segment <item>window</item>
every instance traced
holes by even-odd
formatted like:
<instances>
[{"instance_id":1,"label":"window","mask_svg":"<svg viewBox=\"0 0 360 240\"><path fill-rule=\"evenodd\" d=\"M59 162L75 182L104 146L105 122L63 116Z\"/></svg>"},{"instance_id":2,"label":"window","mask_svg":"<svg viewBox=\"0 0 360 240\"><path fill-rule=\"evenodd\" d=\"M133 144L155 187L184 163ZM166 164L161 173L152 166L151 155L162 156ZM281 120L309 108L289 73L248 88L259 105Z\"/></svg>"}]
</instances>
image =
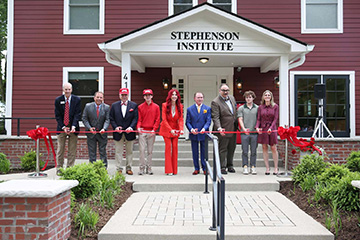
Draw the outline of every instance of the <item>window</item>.
<instances>
[{"instance_id":1,"label":"window","mask_svg":"<svg viewBox=\"0 0 360 240\"><path fill-rule=\"evenodd\" d=\"M350 125L349 118L350 120L349 103L349 75L297 75L295 78L295 109L297 110L295 113L295 125L300 127L299 136L308 137L312 136L316 119L319 115L323 115L323 120L326 125L334 136L335 137L349 137L350 133ZM326 93L324 100L319 100L315 98L314 87L318 83L325 84ZM324 131L324 136L326 136L326 131Z\"/></svg>"},{"instance_id":2,"label":"window","mask_svg":"<svg viewBox=\"0 0 360 240\"><path fill-rule=\"evenodd\" d=\"M84 109L86 103L92 102L93 100L94 93L98 91L103 91L104 80L103 79L104 72L103 67L90 67L86 68L86 67L82 68L72 67L63 68L63 83L69 82L73 85L73 90L72 94L79 96L81 99L81 109Z\"/></svg>"},{"instance_id":3,"label":"window","mask_svg":"<svg viewBox=\"0 0 360 240\"><path fill-rule=\"evenodd\" d=\"M302 33L343 33L343 0L302 0L301 4L302 18Z\"/></svg>"},{"instance_id":4,"label":"window","mask_svg":"<svg viewBox=\"0 0 360 240\"><path fill-rule=\"evenodd\" d=\"M64 0L64 34L104 34L104 10L105 0Z\"/></svg>"},{"instance_id":5,"label":"window","mask_svg":"<svg viewBox=\"0 0 360 240\"><path fill-rule=\"evenodd\" d=\"M237 13L237 1L235 0L209 0L207 1L217 7L229 12Z\"/></svg>"},{"instance_id":6,"label":"window","mask_svg":"<svg viewBox=\"0 0 360 240\"><path fill-rule=\"evenodd\" d=\"M177 14L193 7L194 5L195 7L198 3L198 1L196 0L169 0L169 16L175 14Z\"/></svg>"}]
</instances>

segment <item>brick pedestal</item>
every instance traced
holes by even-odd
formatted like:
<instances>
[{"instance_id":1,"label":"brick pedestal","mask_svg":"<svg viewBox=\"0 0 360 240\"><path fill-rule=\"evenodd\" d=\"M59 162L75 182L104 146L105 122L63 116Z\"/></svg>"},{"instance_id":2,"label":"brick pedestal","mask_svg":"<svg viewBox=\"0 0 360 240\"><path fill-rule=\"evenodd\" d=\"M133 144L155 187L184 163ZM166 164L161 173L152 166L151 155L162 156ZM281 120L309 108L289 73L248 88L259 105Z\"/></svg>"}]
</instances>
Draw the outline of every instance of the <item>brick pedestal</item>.
<instances>
[{"instance_id":1,"label":"brick pedestal","mask_svg":"<svg viewBox=\"0 0 360 240\"><path fill-rule=\"evenodd\" d=\"M67 239L70 235L71 228L70 209L70 189L78 185L78 181L74 180L12 180L0 184L0 239Z\"/></svg>"}]
</instances>

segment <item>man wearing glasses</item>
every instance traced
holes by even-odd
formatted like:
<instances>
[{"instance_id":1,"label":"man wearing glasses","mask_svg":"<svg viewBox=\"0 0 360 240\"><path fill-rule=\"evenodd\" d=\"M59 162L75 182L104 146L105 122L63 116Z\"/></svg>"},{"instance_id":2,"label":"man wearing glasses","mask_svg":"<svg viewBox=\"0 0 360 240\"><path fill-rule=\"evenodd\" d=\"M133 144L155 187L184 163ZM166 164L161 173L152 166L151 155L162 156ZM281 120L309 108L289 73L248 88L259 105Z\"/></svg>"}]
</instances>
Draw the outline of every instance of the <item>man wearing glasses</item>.
<instances>
[{"instance_id":1,"label":"man wearing glasses","mask_svg":"<svg viewBox=\"0 0 360 240\"><path fill-rule=\"evenodd\" d=\"M218 131L221 133L217 134L219 141L219 149L221 169L221 174L227 174L227 171L231 173L235 173L235 169L233 167L233 161L234 153L236 146L236 134L228 134L224 132L227 131L233 132L237 130L236 103L235 99L232 95L228 95L230 90L228 84L221 84L219 91L219 96L214 99L211 103L211 112L213 123L213 131Z\"/></svg>"}]
</instances>

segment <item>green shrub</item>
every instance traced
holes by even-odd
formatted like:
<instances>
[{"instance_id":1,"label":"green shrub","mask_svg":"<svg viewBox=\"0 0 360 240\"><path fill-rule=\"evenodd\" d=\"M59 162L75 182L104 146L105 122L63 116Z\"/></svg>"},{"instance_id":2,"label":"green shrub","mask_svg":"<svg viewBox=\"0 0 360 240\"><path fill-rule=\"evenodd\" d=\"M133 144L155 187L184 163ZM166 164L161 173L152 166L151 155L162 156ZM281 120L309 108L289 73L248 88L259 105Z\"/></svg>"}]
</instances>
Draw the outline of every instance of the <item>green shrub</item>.
<instances>
[{"instance_id":1,"label":"green shrub","mask_svg":"<svg viewBox=\"0 0 360 240\"><path fill-rule=\"evenodd\" d=\"M4 153L0 153L0 173L4 173L5 174L9 172L10 170L11 163L10 162L7 158L7 157Z\"/></svg>"},{"instance_id":2,"label":"green shrub","mask_svg":"<svg viewBox=\"0 0 360 240\"><path fill-rule=\"evenodd\" d=\"M330 197L332 204L337 206L339 209L343 209L349 211L355 211L360 209L360 202L358 188L352 186L351 181L356 180L360 180L360 173L358 172L350 172L348 175L341 178L339 182L334 184L329 185L329 188L328 193Z\"/></svg>"},{"instance_id":3,"label":"green shrub","mask_svg":"<svg viewBox=\"0 0 360 240\"><path fill-rule=\"evenodd\" d=\"M315 154L311 154L313 155L307 155L303 157L300 164L294 168L293 173L293 178L294 182L299 184L305 182L303 181L307 178L313 178L316 182L318 177L318 176L324 172L326 168L329 164L325 162L324 163L324 158L323 156L319 156Z\"/></svg>"},{"instance_id":4,"label":"green shrub","mask_svg":"<svg viewBox=\"0 0 360 240\"><path fill-rule=\"evenodd\" d=\"M350 172L350 170L343 165L333 164L329 164L331 165L327 168L325 170L318 178L319 183L326 183L331 184L339 182L341 178L349 174Z\"/></svg>"},{"instance_id":5,"label":"green shrub","mask_svg":"<svg viewBox=\"0 0 360 240\"><path fill-rule=\"evenodd\" d=\"M79 227L79 234L80 236L84 236L86 231L91 229L96 230L95 227L99 219L99 215L91 209L91 207L86 204L82 203L79 208L79 210L75 216L74 217L75 227Z\"/></svg>"},{"instance_id":6,"label":"green shrub","mask_svg":"<svg viewBox=\"0 0 360 240\"><path fill-rule=\"evenodd\" d=\"M79 181L79 185L72 189L77 199L82 198L86 198L91 196L98 191L98 190L101 185L100 177L97 173L97 171L91 163L82 163L84 164L75 165L62 170L61 177L61 179L70 180L77 180Z\"/></svg>"},{"instance_id":7,"label":"green shrub","mask_svg":"<svg viewBox=\"0 0 360 240\"><path fill-rule=\"evenodd\" d=\"M20 157L21 164L20 164L22 169L23 169L26 171L31 171L36 170L36 153L34 150L30 150L32 151L27 152L26 151L22 157ZM44 166L45 162L41 160L39 162L39 167L41 168Z\"/></svg>"},{"instance_id":8,"label":"green shrub","mask_svg":"<svg viewBox=\"0 0 360 240\"><path fill-rule=\"evenodd\" d=\"M71 197L70 200L70 207L71 211L72 211L76 204L76 200L75 195L73 191L69 192L71 193L70 196Z\"/></svg>"},{"instance_id":9,"label":"green shrub","mask_svg":"<svg viewBox=\"0 0 360 240\"><path fill-rule=\"evenodd\" d=\"M310 175L308 176L306 176L303 181L299 184L302 190L303 191L305 192L309 190L313 189L316 183L316 181L314 177Z\"/></svg>"},{"instance_id":10,"label":"green shrub","mask_svg":"<svg viewBox=\"0 0 360 240\"><path fill-rule=\"evenodd\" d=\"M350 171L356 172L360 172L360 151L356 151L358 152L352 152L348 158L347 159L346 167L350 169Z\"/></svg>"}]
</instances>

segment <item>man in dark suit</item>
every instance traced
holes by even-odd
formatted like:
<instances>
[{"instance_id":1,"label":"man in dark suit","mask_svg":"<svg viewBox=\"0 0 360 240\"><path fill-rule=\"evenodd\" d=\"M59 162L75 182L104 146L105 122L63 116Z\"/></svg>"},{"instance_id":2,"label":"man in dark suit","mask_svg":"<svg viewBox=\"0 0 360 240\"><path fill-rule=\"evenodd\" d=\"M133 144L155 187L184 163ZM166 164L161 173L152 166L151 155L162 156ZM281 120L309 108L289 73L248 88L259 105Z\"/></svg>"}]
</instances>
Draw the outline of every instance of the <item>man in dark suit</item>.
<instances>
[{"instance_id":1,"label":"man in dark suit","mask_svg":"<svg viewBox=\"0 0 360 240\"><path fill-rule=\"evenodd\" d=\"M112 104L110 111L110 122L114 130L119 131L113 133L113 137L115 141L115 153L116 167L119 172L122 173L122 157L124 144L125 142L126 154L126 173L129 175L134 175L131 169L132 165L133 155L133 141L136 137L136 133L131 131L136 129L138 118L138 107L136 103L128 100L129 89L125 88L121 88L119 91L119 96L120 100Z\"/></svg>"},{"instance_id":2,"label":"man in dark suit","mask_svg":"<svg viewBox=\"0 0 360 240\"><path fill-rule=\"evenodd\" d=\"M219 150L221 166L221 174L227 174L226 167L228 170L228 172L235 173L235 169L233 167L233 159L234 153L236 146L236 134L225 134L225 131L237 131L237 120L236 103L235 99L232 95L228 95L230 90L228 84L221 84L219 91L219 96L214 99L211 103L212 119L214 124L212 129L215 131L220 131L220 134L216 134L219 139Z\"/></svg>"},{"instance_id":3,"label":"man in dark suit","mask_svg":"<svg viewBox=\"0 0 360 240\"><path fill-rule=\"evenodd\" d=\"M67 166L73 166L75 162L78 133L74 132L80 130L79 125L79 121L81 118L81 99L76 96L71 94L72 92L72 86L70 83L64 83L63 88L64 95L59 96L55 100L55 115L57 123L57 131L64 131L57 135L57 156L56 156L58 164L57 167L57 174L59 174L59 168L64 167L64 155L66 138L70 139L69 140L68 145L68 157Z\"/></svg>"},{"instance_id":4,"label":"man in dark suit","mask_svg":"<svg viewBox=\"0 0 360 240\"><path fill-rule=\"evenodd\" d=\"M191 141L193 160L195 170L192 175L196 175L200 173L199 158L199 143L200 145L200 152L201 166L203 170L204 174L206 174L205 149L206 139L207 139L204 133L206 131L208 131L211 123L211 111L210 107L203 104L204 96L201 92L196 92L194 95L195 104L191 106L187 109L186 125L189 131L189 137Z\"/></svg>"},{"instance_id":5,"label":"man in dark suit","mask_svg":"<svg viewBox=\"0 0 360 240\"><path fill-rule=\"evenodd\" d=\"M94 95L94 102L90 103L87 103L83 111L82 119L86 129L86 131L90 131L92 133L87 133L87 141L89 157L90 162L96 162L96 149L98 144L100 158L104 163L107 168L107 155L106 151L107 141L107 133L104 132L109 128L110 121L109 117L110 109L109 105L104 103L104 94L101 92L96 92ZM99 131L101 133L95 133Z\"/></svg>"}]
</instances>

